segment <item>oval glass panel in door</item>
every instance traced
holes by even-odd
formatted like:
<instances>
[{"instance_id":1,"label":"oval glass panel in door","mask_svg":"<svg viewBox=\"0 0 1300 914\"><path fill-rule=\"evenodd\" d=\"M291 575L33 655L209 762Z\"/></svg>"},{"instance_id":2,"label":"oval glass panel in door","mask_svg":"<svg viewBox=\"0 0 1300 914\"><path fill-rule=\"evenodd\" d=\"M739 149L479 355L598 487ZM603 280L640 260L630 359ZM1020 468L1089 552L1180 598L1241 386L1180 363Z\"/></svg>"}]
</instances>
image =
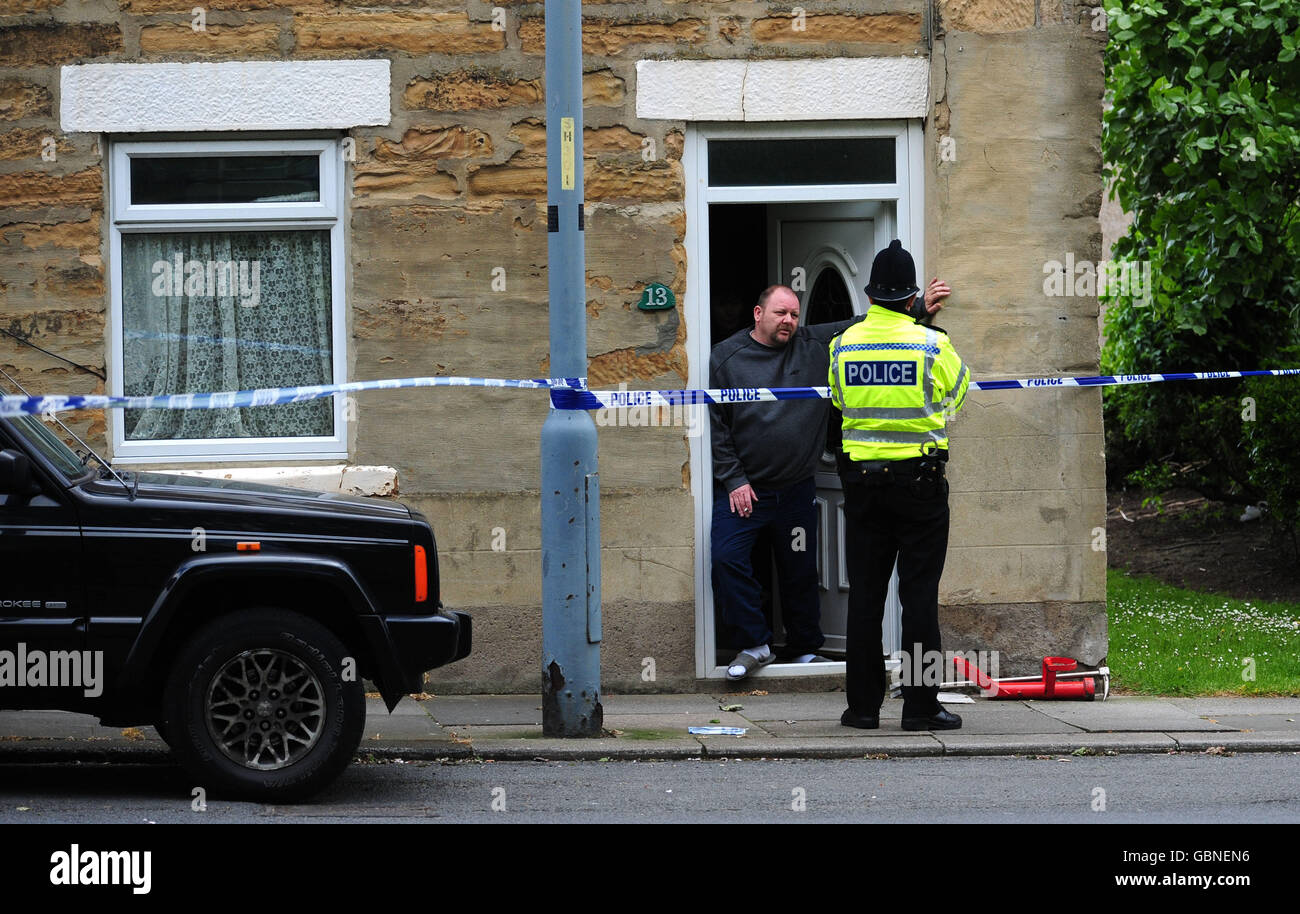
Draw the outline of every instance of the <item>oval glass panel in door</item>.
<instances>
[{"instance_id":1,"label":"oval glass panel in door","mask_svg":"<svg viewBox=\"0 0 1300 914\"><path fill-rule=\"evenodd\" d=\"M852 302L848 288L839 270L832 264L826 264L817 276L807 299L805 325L850 320L854 315ZM835 454L839 451L842 433L840 412L832 406L826 432L826 443L822 461L825 466L835 466ZM818 384L826 384L825 379L821 379Z\"/></svg>"}]
</instances>

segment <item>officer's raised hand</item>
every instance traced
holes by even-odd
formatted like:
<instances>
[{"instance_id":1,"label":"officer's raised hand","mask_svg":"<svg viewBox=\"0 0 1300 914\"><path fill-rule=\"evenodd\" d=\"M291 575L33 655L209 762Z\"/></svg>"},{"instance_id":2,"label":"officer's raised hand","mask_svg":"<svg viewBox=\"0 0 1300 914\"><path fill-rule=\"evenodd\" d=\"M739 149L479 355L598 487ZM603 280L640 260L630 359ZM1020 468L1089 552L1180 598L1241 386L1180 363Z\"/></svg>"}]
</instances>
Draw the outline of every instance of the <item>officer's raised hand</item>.
<instances>
[{"instance_id":1,"label":"officer's raised hand","mask_svg":"<svg viewBox=\"0 0 1300 914\"><path fill-rule=\"evenodd\" d=\"M925 312L929 315L934 315L943 307L942 300L946 298L951 294L951 290L947 283L936 277L931 282L925 291L923 297Z\"/></svg>"}]
</instances>

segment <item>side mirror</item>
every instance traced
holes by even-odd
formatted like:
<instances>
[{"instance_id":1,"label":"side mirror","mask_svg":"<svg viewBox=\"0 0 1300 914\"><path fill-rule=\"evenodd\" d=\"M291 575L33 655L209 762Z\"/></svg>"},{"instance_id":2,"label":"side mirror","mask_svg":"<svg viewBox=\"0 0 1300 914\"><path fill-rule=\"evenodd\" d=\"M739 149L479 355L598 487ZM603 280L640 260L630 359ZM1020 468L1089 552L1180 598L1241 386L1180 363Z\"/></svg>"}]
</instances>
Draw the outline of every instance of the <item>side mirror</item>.
<instances>
[{"instance_id":1,"label":"side mirror","mask_svg":"<svg viewBox=\"0 0 1300 914\"><path fill-rule=\"evenodd\" d=\"M30 458L18 450L0 450L0 494L32 495L40 492L40 485L33 479Z\"/></svg>"}]
</instances>

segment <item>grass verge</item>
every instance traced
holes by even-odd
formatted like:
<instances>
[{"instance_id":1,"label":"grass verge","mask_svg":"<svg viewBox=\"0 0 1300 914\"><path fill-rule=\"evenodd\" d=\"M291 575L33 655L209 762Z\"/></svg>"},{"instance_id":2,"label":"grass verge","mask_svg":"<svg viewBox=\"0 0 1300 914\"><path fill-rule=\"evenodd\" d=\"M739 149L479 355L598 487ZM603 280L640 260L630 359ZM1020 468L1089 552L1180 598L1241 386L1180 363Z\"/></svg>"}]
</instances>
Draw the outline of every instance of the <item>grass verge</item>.
<instances>
[{"instance_id":1,"label":"grass verge","mask_svg":"<svg viewBox=\"0 0 1300 914\"><path fill-rule=\"evenodd\" d=\"M1233 694L1246 695L1300 695L1300 605L1240 600L1173 587L1146 576L1133 576L1118 570L1108 570L1109 656L1113 688L1144 694L1181 695Z\"/></svg>"}]
</instances>

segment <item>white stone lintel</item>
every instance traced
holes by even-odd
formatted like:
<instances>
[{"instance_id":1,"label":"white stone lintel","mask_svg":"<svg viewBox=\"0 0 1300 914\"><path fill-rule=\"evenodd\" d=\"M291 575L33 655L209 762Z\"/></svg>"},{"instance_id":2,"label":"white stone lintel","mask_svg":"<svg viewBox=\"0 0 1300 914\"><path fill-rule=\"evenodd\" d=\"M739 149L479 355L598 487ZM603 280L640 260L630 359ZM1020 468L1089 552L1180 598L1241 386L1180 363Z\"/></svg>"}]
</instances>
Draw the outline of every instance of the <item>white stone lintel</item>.
<instances>
[{"instance_id":1,"label":"white stone lintel","mask_svg":"<svg viewBox=\"0 0 1300 914\"><path fill-rule=\"evenodd\" d=\"M390 61L386 59L301 61L240 61L209 63L108 63L61 67L60 128L66 132L134 133L139 132L346 129L356 126L387 125L391 117Z\"/></svg>"},{"instance_id":2,"label":"white stone lintel","mask_svg":"<svg viewBox=\"0 0 1300 914\"><path fill-rule=\"evenodd\" d=\"M640 60L637 64L637 118L694 121L767 121L922 118L928 115L930 60L926 56L779 60Z\"/></svg>"}]
</instances>

